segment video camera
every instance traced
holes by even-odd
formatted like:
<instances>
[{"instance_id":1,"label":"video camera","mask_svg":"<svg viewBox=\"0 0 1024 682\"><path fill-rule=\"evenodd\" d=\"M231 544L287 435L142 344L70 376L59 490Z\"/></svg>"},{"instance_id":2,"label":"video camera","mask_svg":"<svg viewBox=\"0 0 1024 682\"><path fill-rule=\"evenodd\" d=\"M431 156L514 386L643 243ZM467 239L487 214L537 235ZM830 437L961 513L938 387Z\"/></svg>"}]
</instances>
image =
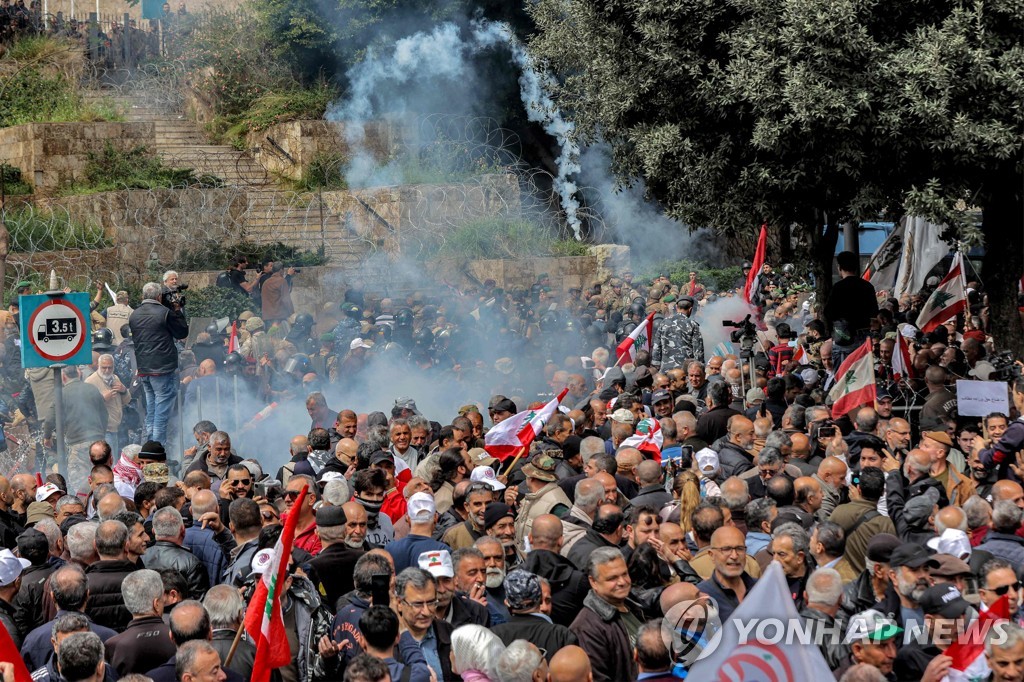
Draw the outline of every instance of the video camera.
<instances>
[{"instance_id":1,"label":"video camera","mask_svg":"<svg viewBox=\"0 0 1024 682\"><path fill-rule=\"evenodd\" d=\"M1013 381L1022 375L1022 368L1016 361L1014 356L1011 351L1004 351L992 355L987 361L993 366L994 370L989 376L989 380L1000 381Z\"/></svg>"},{"instance_id":2,"label":"video camera","mask_svg":"<svg viewBox=\"0 0 1024 682\"><path fill-rule=\"evenodd\" d=\"M736 322L723 319L722 326L734 328L729 337L733 343L739 343L743 351L749 352L753 347L756 337L756 326L751 321L751 314L748 314L743 320Z\"/></svg>"},{"instance_id":3,"label":"video camera","mask_svg":"<svg viewBox=\"0 0 1024 682\"><path fill-rule=\"evenodd\" d=\"M185 308L185 297L183 292L189 288L188 284L181 283L174 287L165 287L162 297L162 302L164 306L173 309Z\"/></svg>"}]
</instances>

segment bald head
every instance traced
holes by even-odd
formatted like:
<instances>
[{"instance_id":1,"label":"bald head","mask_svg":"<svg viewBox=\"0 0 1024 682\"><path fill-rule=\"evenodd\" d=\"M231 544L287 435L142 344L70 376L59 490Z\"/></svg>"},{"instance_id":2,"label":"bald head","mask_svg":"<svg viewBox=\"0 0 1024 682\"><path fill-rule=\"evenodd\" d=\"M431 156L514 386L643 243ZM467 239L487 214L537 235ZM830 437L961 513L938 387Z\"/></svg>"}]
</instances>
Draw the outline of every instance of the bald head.
<instances>
[{"instance_id":1,"label":"bald head","mask_svg":"<svg viewBox=\"0 0 1024 682\"><path fill-rule=\"evenodd\" d=\"M603 487L604 493L603 500L607 503L614 503L618 498L617 483L615 477L605 472L601 471L591 478Z\"/></svg>"},{"instance_id":2,"label":"bald head","mask_svg":"<svg viewBox=\"0 0 1024 682\"><path fill-rule=\"evenodd\" d=\"M309 452L308 438L303 435L299 435L292 438L290 442L290 452L292 456L301 455Z\"/></svg>"},{"instance_id":3,"label":"bald head","mask_svg":"<svg viewBox=\"0 0 1024 682\"><path fill-rule=\"evenodd\" d=\"M616 461L618 468L618 473L630 478L635 478L636 474L636 469L643 460L643 456L637 448L628 447L619 449L616 455Z\"/></svg>"},{"instance_id":4,"label":"bald head","mask_svg":"<svg viewBox=\"0 0 1024 682\"><path fill-rule=\"evenodd\" d=\"M741 546L745 545L745 537L743 532L734 526L722 526L714 531L712 535L711 544L714 547L718 547Z\"/></svg>"},{"instance_id":5,"label":"bald head","mask_svg":"<svg viewBox=\"0 0 1024 682\"><path fill-rule=\"evenodd\" d=\"M1024 508L1024 488L1019 484L1013 481L1005 480L1000 480L994 483L991 491L993 502L1003 500L1013 501L1018 507Z\"/></svg>"},{"instance_id":6,"label":"bald head","mask_svg":"<svg viewBox=\"0 0 1024 682\"><path fill-rule=\"evenodd\" d=\"M679 582L668 586L662 592L659 602L662 614L667 614L671 609L679 604L686 602L690 602L701 596L701 592L694 584L686 582Z\"/></svg>"},{"instance_id":7,"label":"bald head","mask_svg":"<svg viewBox=\"0 0 1024 682\"><path fill-rule=\"evenodd\" d=\"M217 495L210 490L199 490L193 496L191 503L192 513L193 517L197 519L207 512L215 512L219 510L219 505Z\"/></svg>"},{"instance_id":8,"label":"bald head","mask_svg":"<svg viewBox=\"0 0 1024 682\"><path fill-rule=\"evenodd\" d=\"M198 376L208 376L216 373L217 366L215 361L211 359L206 359L199 364L198 371Z\"/></svg>"},{"instance_id":9,"label":"bald head","mask_svg":"<svg viewBox=\"0 0 1024 682\"><path fill-rule=\"evenodd\" d=\"M592 682L593 678L589 657L583 649L578 646L572 645L559 649L549 662L549 682Z\"/></svg>"},{"instance_id":10,"label":"bald head","mask_svg":"<svg viewBox=\"0 0 1024 682\"><path fill-rule=\"evenodd\" d=\"M563 539L563 529L562 522L557 516L550 514L545 514L534 519L529 535L531 548L542 549L559 552Z\"/></svg>"},{"instance_id":11,"label":"bald head","mask_svg":"<svg viewBox=\"0 0 1024 682\"><path fill-rule=\"evenodd\" d=\"M342 438L338 443L335 449L335 453L339 460L354 462L355 460L358 447L358 443L354 439L348 438Z\"/></svg>"},{"instance_id":12,"label":"bald head","mask_svg":"<svg viewBox=\"0 0 1024 682\"><path fill-rule=\"evenodd\" d=\"M948 506L941 509L935 516L935 522L936 530L940 535L947 529L954 529L961 530L965 532L968 530L966 516L961 508L954 506Z\"/></svg>"},{"instance_id":13,"label":"bald head","mask_svg":"<svg viewBox=\"0 0 1024 682\"><path fill-rule=\"evenodd\" d=\"M791 456L797 459L806 460L810 457L811 451L811 446L809 437L804 432L798 432L790 435L791 441Z\"/></svg>"},{"instance_id":14,"label":"bald head","mask_svg":"<svg viewBox=\"0 0 1024 682\"><path fill-rule=\"evenodd\" d=\"M729 440L734 444L738 445L743 449L748 449L753 445L754 439L754 423L749 419L741 415L733 415L728 422L728 426Z\"/></svg>"},{"instance_id":15,"label":"bald head","mask_svg":"<svg viewBox=\"0 0 1024 682\"><path fill-rule=\"evenodd\" d=\"M110 492L103 497L96 505L97 515L100 519L109 519L127 509L122 497L116 492Z\"/></svg>"},{"instance_id":16,"label":"bald head","mask_svg":"<svg viewBox=\"0 0 1024 682\"><path fill-rule=\"evenodd\" d=\"M647 460L640 463L637 467L637 474L639 485L643 487L654 485L660 482L661 478L661 467L659 463L653 460Z\"/></svg>"},{"instance_id":17,"label":"bald head","mask_svg":"<svg viewBox=\"0 0 1024 682\"><path fill-rule=\"evenodd\" d=\"M837 486L839 481L845 481L847 470L847 466L845 462L832 455L823 459L818 468L817 474L819 478L833 486Z\"/></svg>"}]
</instances>

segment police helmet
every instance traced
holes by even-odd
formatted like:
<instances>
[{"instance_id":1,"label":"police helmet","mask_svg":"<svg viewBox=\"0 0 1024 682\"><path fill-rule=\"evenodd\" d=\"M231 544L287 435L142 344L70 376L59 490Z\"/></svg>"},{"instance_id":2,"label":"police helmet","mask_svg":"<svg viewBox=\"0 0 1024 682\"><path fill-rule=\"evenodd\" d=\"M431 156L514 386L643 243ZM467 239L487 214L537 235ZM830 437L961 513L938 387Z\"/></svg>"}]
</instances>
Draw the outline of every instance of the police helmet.
<instances>
[{"instance_id":1,"label":"police helmet","mask_svg":"<svg viewBox=\"0 0 1024 682\"><path fill-rule=\"evenodd\" d=\"M296 316L292 327L301 327L307 330L311 329L314 324L314 319L309 313L301 313Z\"/></svg>"},{"instance_id":2,"label":"police helmet","mask_svg":"<svg viewBox=\"0 0 1024 682\"><path fill-rule=\"evenodd\" d=\"M411 310L403 307L395 316L395 322L396 326L405 327L412 327L414 320L414 316Z\"/></svg>"},{"instance_id":3,"label":"police helmet","mask_svg":"<svg viewBox=\"0 0 1024 682\"><path fill-rule=\"evenodd\" d=\"M299 353L288 359L284 366L285 373L292 374L298 373L301 374L305 374L309 371L310 365L310 361L307 355Z\"/></svg>"}]
</instances>

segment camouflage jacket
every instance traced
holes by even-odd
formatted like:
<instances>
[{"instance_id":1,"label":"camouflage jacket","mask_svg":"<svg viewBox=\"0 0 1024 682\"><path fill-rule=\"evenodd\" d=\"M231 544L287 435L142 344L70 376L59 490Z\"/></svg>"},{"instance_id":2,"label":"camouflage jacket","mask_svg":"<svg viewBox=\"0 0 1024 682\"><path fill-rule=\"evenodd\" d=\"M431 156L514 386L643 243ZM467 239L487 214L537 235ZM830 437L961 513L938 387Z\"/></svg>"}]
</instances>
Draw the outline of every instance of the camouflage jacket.
<instances>
[{"instance_id":1,"label":"camouflage jacket","mask_svg":"<svg viewBox=\"0 0 1024 682\"><path fill-rule=\"evenodd\" d=\"M677 314L664 322L660 327L655 337L652 356L652 364L661 367L662 371L676 367L684 367L685 361L694 360L704 363L704 348L699 323L695 320L682 314Z\"/></svg>"}]
</instances>

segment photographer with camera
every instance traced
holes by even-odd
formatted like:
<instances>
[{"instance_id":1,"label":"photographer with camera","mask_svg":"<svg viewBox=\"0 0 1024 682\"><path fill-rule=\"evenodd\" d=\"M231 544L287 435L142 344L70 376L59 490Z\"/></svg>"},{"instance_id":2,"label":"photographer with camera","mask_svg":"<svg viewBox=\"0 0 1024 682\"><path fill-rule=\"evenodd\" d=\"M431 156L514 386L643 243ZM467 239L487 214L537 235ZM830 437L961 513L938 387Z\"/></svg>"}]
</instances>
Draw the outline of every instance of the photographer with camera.
<instances>
[{"instance_id":1,"label":"photographer with camera","mask_svg":"<svg viewBox=\"0 0 1024 682\"><path fill-rule=\"evenodd\" d=\"M167 436L167 424L177 393L178 350L175 341L188 337L188 324L182 311L183 299L178 291L166 291L164 286L154 281L143 286L143 301L131 315L128 323L136 350L138 376L143 385L146 398L146 414L145 427L147 439L165 443ZM173 284L178 289L177 273L173 273Z\"/></svg>"},{"instance_id":2,"label":"photographer with camera","mask_svg":"<svg viewBox=\"0 0 1024 682\"><path fill-rule=\"evenodd\" d=\"M294 310L290 295L291 283L286 277L295 274L295 268L287 268L286 272L283 262L275 261L272 266L271 275L263 284L261 289L262 303L262 319L268 324L286 319L292 315Z\"/></svg>"}]
</instances>

